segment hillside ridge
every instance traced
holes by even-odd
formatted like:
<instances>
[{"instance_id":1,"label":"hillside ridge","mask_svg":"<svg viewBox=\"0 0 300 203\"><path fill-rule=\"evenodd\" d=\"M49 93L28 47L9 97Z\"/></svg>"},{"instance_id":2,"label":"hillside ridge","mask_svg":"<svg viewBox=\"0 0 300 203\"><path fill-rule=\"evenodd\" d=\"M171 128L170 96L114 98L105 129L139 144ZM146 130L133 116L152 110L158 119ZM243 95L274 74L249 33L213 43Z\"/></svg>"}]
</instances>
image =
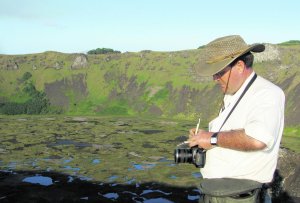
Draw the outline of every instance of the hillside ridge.
<instances>
[{"instance_id":1,"label":"hillside ridge","mask_svg":"<svg viewBox=\"0 0 300 203\"><path fill-rule=\"evenodd\" d=\"M169 117L174 118L194 119L200 117L207 121L215 116L223 96L210 77L198 77L192 67L201 53L202 48L170 52L162 52L146 50L139 52L133 52L102 54L101 55L76 53L69 54L51 51L41 53L24 55L0 55L0 102L2 106L8 102L21 103L27 101L32 97L22 90L28 83L32 83L37 91L44 92L51 105L58 109L60 113L79 115L129 115ZM266 51L260 54L255 54L254 70L259 74L280 86L286 94L286 124L291 125L298 125L300 121L300 105L298 101L300 97L300 80L299 76L300 56L300 44L294 43L270 44L266 43ZM25 73L30 73L31 77L24 81L22 79Z\"/></svg>"}]
</instances>

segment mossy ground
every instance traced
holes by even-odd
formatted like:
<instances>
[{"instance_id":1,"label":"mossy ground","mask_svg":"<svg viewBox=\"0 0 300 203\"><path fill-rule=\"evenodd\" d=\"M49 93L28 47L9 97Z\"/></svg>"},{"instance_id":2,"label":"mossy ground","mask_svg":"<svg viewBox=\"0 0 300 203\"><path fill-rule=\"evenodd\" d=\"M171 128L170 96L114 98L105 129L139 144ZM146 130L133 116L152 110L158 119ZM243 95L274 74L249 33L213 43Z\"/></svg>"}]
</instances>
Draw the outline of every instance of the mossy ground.
<instances>
[{"instance_id":1,"label":"mossy ground","mask_svg":"<svg viewBox=\"0 0 300 203\"><path fill-rule=\"evenodd\" d=\"M173 152L182 137L187 135L189 129L196 125L190 121L161 119L150 119L135 117L85 117L63 116L0 116L0 170L45 171L62 173L80 177L84 179L108 183L113 182L124 184L155 182L181 186L197 186L201 177L199 170L190 164L174 164L173 157ZM282 142L283 146L299 152L300 141L299 128L285 128Z\"/></svg>"},{"instance_id":2,"label":"mossy ground","mask_svg":"<svg viewBox=\"0 0 300 203\"><path fill-rule=\"evenodd\" d=\"M0 119L0 132L1 136L0 141L0 170L23 170L30 171L34 170L59 172L84 178L90 180L104 182L116 182L124 184L128 183L159 182L175 185L194 186L199 182L200 175L199 170L192 165L188 164L175 165L173 159L173 153L174 149L179 142L176 138L187 134L188 129L195 124L187 121L178 121L162 119L146 119L127 117L85 117L49 116L2 116Z\"/></svg>"}]
</instances>

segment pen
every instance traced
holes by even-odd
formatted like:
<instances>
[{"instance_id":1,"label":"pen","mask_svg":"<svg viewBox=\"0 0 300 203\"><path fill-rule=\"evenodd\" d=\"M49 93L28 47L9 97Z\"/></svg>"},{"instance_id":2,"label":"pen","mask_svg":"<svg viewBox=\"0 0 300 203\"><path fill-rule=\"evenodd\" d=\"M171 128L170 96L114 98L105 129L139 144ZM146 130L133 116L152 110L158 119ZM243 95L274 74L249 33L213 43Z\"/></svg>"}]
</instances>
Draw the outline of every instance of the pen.
<instances>
[{"instance_id":1,"label":"pen","mask_svg":"<svg viewBox=\"0 0 300 203\"><path fill-rule=\"evenodd\" d=\"M200 122L200 117L196 127L195 135L198 133Z\"/></svg>"}]
</instances>

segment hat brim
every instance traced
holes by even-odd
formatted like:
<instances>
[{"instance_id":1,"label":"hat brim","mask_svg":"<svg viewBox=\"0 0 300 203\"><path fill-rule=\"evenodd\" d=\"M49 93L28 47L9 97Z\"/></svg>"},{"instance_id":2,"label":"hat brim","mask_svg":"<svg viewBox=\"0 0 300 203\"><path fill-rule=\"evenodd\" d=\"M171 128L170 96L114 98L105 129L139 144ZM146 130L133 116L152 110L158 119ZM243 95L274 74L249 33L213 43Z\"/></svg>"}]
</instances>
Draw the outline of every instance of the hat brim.
<instances>
[{"instance_id":1,"label":"hat brim","mask_svg":"<svg viewBox=\"0 0 300 203\"><path fill-rule=\"evenodd\" d=\"M265 46L262 44L252 44L254 45L250 45L247 49L243 50L238 54L233 56L219 61L214 63L208 63L205 61L199 61L194 67L195 72L200 76L212 76L225 68L237 58L250 51L258 53L258 52L262 52L265 50Z\"/></svg>"}]
</instances>

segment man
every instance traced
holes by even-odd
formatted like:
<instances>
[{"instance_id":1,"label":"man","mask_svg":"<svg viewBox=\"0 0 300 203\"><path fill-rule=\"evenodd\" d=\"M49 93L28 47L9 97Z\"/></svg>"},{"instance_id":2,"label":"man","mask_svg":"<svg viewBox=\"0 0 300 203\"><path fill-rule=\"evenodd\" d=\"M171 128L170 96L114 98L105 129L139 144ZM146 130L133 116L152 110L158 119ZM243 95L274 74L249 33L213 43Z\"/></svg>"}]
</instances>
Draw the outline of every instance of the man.
<instances>
[{"instance_id":1,"label":"man","mask_svg":"<svg viewBox=\"0 0 300 203\"><path fill-rule=\"evenodd\" d=\"M282 135L284 123L284 109L285 97L283 92L280 88L263 78L257 75L252 68L254 57L251 52L262 52L266 47L262 44L247 45L240 36L234 35L216 39L205 46L202 51L204 55L200 61L195 67L195 71L200 75L205 76L212 76L214 81L217 82L224 94L223 104L219 114L215 119L210 122L208 131L200 130L195 135L195 129L190 129L190 137L188 141L190 147L197 146L206 150L206 164L201 170L204 180L200 187L205 192L204 199L205 202L240 202L241 198L246 200L242 202L258 202L260 188L262 184L271 182L276 167L280 142ZM222 194L214 193L214 187L217 190L227 190L227 194ZM234 194L230 194L230 190L242 190ZM254 187L252 189L248 183ZM255 183L259 183L257 187ZM227 188L219 188L223 186Z\"/></svg>"}]
</instances>

